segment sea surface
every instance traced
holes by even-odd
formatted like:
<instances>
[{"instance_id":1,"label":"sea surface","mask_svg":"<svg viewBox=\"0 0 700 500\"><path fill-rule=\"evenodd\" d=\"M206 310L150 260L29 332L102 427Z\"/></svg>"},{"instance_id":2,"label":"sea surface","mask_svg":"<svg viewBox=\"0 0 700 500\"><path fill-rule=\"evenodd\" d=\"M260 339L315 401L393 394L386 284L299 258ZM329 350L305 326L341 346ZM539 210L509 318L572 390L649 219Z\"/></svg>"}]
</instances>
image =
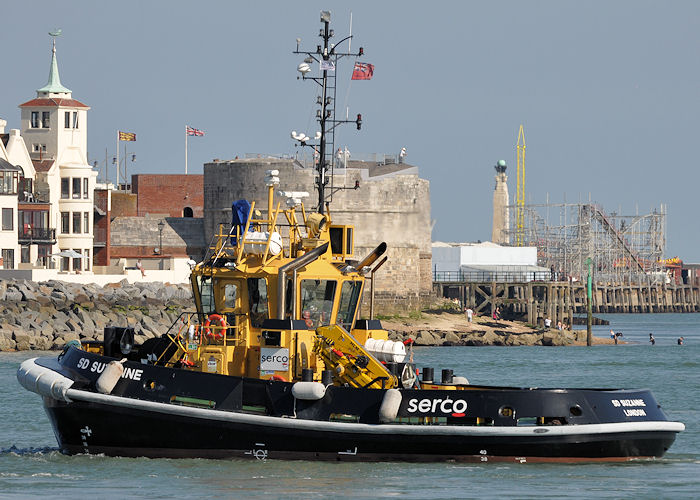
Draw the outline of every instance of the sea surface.
<instances>
[{"instance_id":1,"label":"sea surface","mask_svg":"<svg viewBox=\"0 0 700 500\"><path fill-rule=\"evenodd\" d=\"M413 357L420 367L451 368L474 383L536 387L585 387L650 388L670 418L687 424L664 459L618 464L540 464L370 463L366 464L286 461L132 459L97 456L63 456L57 451L55 438L38 396L23 389L16 381L15 373L22 360L39 355L57 355L37 352L0 353L0 498L76 498L109 499L134 498L389 498L434 499L481 498L700 498L700 314L599 315L611 321L610 327L594 327L596 335L607 336L611 328L622 333L629 344L587 347L416 347ZM648 344L648 333L653 333L657 341L655 347ZM677 337L685 336L685 345L677 346Z\"/></svg>"}]
</instances>

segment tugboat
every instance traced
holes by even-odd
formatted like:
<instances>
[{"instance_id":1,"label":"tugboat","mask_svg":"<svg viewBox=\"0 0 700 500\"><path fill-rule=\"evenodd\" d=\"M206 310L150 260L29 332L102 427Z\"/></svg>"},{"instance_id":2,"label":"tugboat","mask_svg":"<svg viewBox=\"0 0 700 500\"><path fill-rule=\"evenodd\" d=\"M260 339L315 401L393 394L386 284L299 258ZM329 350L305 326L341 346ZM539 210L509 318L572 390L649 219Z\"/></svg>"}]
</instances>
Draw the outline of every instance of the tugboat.
<instances>
[{"instance_id":1,"label":"tugboat","mask_svg":"<svg viewBox=\"0 0 700 500\"><path fill-rule=\"evenodd\" d=\"M57 357L28 359L18 369L17 378L26 389L41 395L62 453L84 453L123 456L385 461L619 461L663 456L685 425L669 421L649 390L512 388L474 385L445 368L437 380L431 367L418 370L404 343L391 341L378 320L357 318L367 275L381 265L386 243L358 261L354 255L354 227L334 223L324 194L329 180L325 151L327 127L343 122L329 119L326 69L319 78L306 77L307 67L299 67L303 78L315 80L322 88L317 185L319 200L315 211L308 214L296 193L283 193L284 205L274 197L279 184L278 171L267 171L268 200L265 218L246 199L233 202L231 227L220 227L204 260L193 269L191 279L195 311L184 313L163 335L135 345L133 328L106 327L103 341L71 342ZM323 47L306 53L308 61L337 63L339 57L362 55L341 53L331 44L330 13L321 12ZM302 144L310 138L295 134Z\"/></svg>"}]
</instances>

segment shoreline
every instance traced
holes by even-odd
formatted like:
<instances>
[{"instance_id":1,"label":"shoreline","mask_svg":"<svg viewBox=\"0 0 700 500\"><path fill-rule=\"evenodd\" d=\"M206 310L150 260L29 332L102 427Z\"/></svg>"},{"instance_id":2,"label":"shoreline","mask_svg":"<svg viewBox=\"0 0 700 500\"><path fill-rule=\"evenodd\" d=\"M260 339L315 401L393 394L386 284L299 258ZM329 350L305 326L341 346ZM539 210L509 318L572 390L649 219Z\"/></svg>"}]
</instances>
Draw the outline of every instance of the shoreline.
<instances>
[{"instance_id":1,"label":"shoreline","mask_svg":"<svg viewBox=\"0 0 700 500\"><path fill-rule=\"evenodd\" d=\"M382 326L389 332L389 339L397 341L413 340L415 346L517 346L521 345L544 346L586 346L586 330L559 330L555 328L535 328L520 321L494 320L485 316L474 317L472 323L468 322L463 313L447 311L421 313L419 318L394 317L381 319ZM593 345L615 345L613 339L593 336ZM619 344L625 344L625 341L618 341Z\"/></svg>"}]
</instances>

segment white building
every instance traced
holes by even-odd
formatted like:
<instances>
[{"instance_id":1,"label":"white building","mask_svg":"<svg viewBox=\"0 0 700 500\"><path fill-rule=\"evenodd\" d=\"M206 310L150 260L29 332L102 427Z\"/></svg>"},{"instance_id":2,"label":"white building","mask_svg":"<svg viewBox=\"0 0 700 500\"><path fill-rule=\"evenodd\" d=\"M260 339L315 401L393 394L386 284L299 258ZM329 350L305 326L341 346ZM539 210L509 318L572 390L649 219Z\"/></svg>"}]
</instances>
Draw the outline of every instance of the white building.
<instances>
[{"instance_id":1,"label":"white building","mask_svg":"<svg viewBox=\"0 0 700 500\"><path fill-rule=\"evenodd\" d=\"M89 272L92 268L94 189L98 173L87 163L87 116L88 106L72 98L72 92L60 83L54 39L49 77L46 85L36 91L36 98L21 104L21 130L11 130L9 136L3 136L5 144L0 154L10 166L18 169L16 174L2 169L4 182L0 202L3 209L3 229L0 235L4 269L40 267L52 267L54 263L51 255L71 250L80 257L59 257L58 265L61 272ZM10 225L9 216L11 208L16 214Z\"/></svg>"},{"instance_id":2,"label":"white building","mask_svg":"<svg viewBox=\"0 0 700 500\"><path fill-rule=\"evenodd\" d=\"M432 258L434 277L437 281L470 281L474 282L550 280L551 276L550 270L537 265L537 247L518 247L502 246L491 242L477 243L454 243L432 242Z\"/></svg>"}]
</instances>

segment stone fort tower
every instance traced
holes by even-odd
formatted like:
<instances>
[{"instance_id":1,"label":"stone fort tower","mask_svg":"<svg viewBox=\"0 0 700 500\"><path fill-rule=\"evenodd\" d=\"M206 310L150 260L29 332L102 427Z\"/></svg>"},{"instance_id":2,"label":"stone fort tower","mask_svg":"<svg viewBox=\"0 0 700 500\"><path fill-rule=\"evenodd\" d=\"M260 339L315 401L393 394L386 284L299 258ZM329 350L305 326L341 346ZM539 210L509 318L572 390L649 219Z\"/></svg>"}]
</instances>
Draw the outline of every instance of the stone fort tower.
<instances>
[{"instance_id":1,"label":"stone fort tower","mask_svg":"<svg viewBox=\"0 0 700 500\"><path fill-rule=\"evenodd\" d=\"M509 226L509 213L508 211L509 199L506 170L507 168L505 160L499 160L495 167L496 173L495 179L496 183L493 198L493 213L492 242L499 244L509 244L508 232Z\"/></svg>"},{"instance_id":2,"label":"stone fort tower","mask_svg":"<svg viewBox=\"0 0 700 500\"><path fill-rule=\"evenodd\" d=\"M383 241L388 244L387 261L375 275L375 313L383 314L416 309L432 292L429 181L419 178L417 167L402 163L369 162L348 160L345 168L335 168L334 185L353 188L358 181L360 189L345 189L334 192L330 212L334 224L353 224L355 228L355 260L361 260ZM207 242L222 223L227 229L231 223L231 203L239 199L255 200L255 205L264 215L267 211L267 189L264 184L265 170L279 169L280 191L307 191L311 196L304 201L307 212L314 207L314 168L305 166L295 159L277 158L251 158L225 161L215 160L204 165L204 224L205 238ZM370 287L368 282L364 302L368 302ZM370 310L363 308L362 313L366 316ZM284 203L284 199L277 197L277 201Z\"/></svg>"}]
</instances>

